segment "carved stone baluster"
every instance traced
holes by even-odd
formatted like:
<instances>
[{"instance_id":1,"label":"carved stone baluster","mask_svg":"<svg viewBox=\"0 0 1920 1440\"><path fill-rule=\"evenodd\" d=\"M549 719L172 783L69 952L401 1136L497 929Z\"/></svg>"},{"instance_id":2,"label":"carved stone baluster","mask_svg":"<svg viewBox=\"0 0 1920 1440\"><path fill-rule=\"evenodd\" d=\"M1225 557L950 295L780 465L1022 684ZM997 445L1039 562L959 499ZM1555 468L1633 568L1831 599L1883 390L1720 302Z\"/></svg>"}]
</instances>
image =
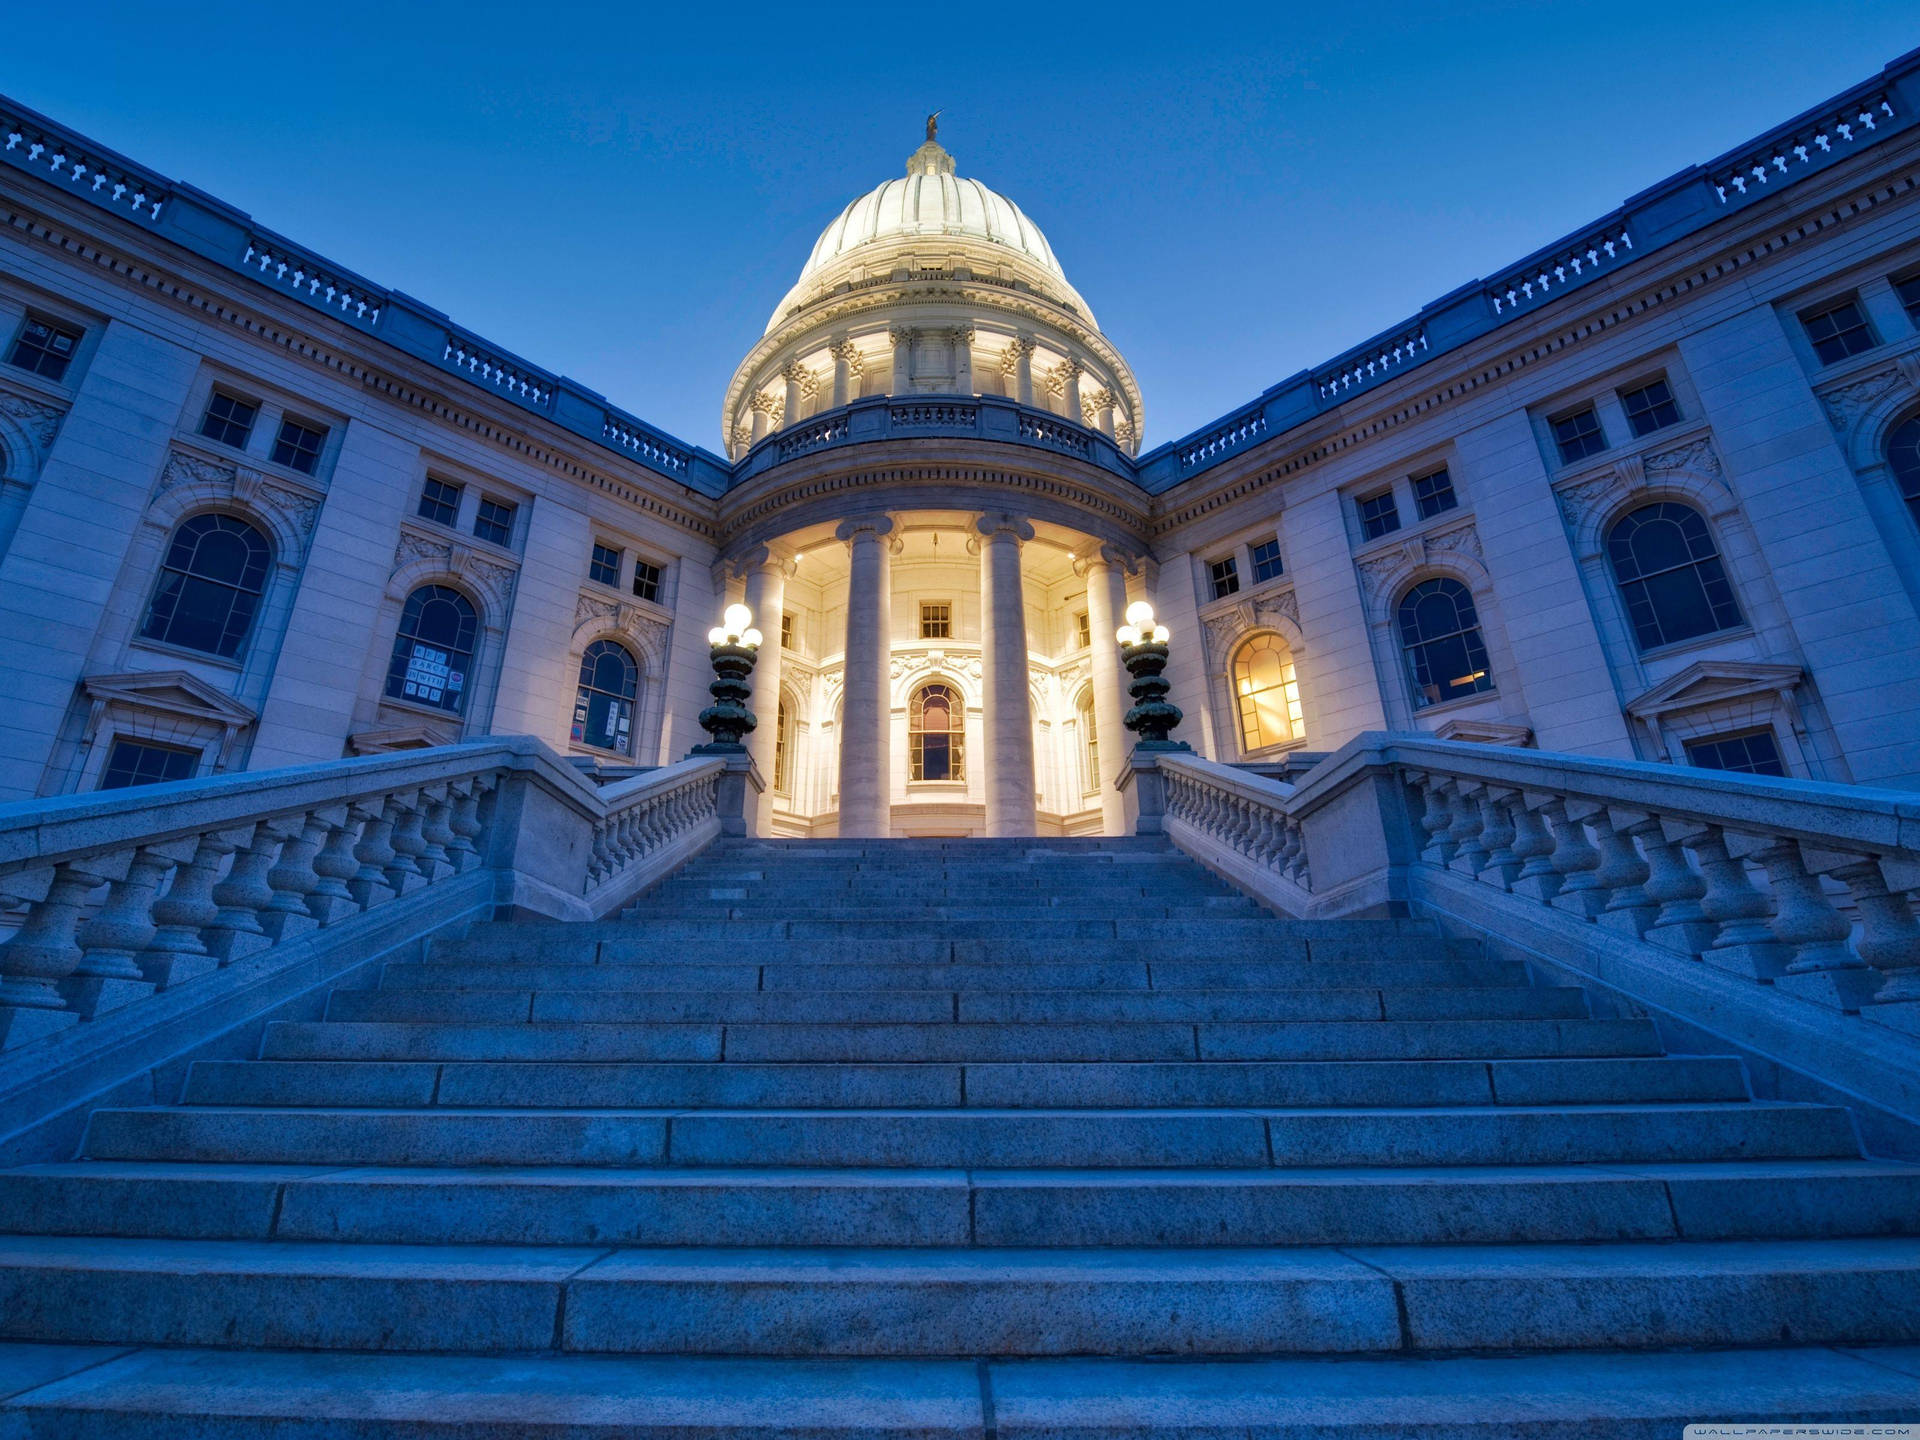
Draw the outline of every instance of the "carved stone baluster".
<instances>
[{"instance_id":1,"label":"carved stone baluster","mask_svg":"<svg viewBox=\"0 0 1920 1440\"><path fill-rule=\"evenodd\" d=\"M44 898L30 902L22 925L0 950L0 1044L13 1045L46 1032L50 1024L35 1017L22 1017L17 1027L6 1011L60 1011L69 1008L59 988L82 962L84 951L77 938L82 911L92 893L104 883L98 874L76 861L55 863Z\"/></svg>"},{"instance_id":2,"label":"carved stone baluster","mask_svg":"<svg viewBox=\"0 0 1920 1440\"><path fill-rule=\"evenodd\" d=\"M169 846L144 846L116 860L117 877L112 879L105 903L80 932L85 957L61 989L71 1007L83 1015L92 1016L153 994L155 986L143 976L138 959L158 930L152 912L158 888L176 864L191 858L194 846L191 842Z\"/></svg>"},{"instance_id":3,"label":"carved stone baluster","mask_svg":"<svg viewBox=\"0 0 1920 1440\"><path fill-rule=\"evenodd\" d=\"M1650 924L1658 908L1643 888L1651 870L1635 844L1629 829L1650 819L1642 812L1603 807L1588 818L1601 854L1601 865L1595 873L1596 884L1608 891L1607 905L1597 918L1600 925L1638 938Z\"/></svg>"},{"instance_id":4,"label":"carved stone baluster","mask_svg":"<svg viewBox=\"0 0 1920 1440\"><path fill-rule=\"evenodd\" d=\"M1757 836L1751 858L1766 869L1775 904L1772 932L1783 945L1792 947L1792 957L1774 983L1781 990L1832 1008L1857 1011L1879 987L1883 978L1850 948L1851 923L1826 892L1817 870L1838 870L1874 863L1857 855L1809 851L1791 839Z\"/></svg>"},{"instance_id":5,"label":"carved stone baluster","mask_svg":"<svg viewBox=\"0 0 1920 1440\"><path fill-rule=\"evenodd\" d=\"M1410 787L1420 799L1419 824L1427 836L1419 857L1427 863L1442 866L1448 865L1453 853L1448 837L1451 821L1451 812L1445 797L1443 781L1424 772L1409 772L1407 777Z\"/></svg>"},{"instance_id":6,"label":"carved stone baluster","mask_svg":"<svg viewBox=\"0 0 1920 1440\"><path fill-rule=\"evenodd\" d=\"M1861 957L1885 978L1861 1013L1866 1014L1879 1006L1920 1000L1920 927L1916 924L1909 895L1888 885L1886 869L1893 862L1869 860L1834 872L1835 878L1846 884L1859 914L1862 928L1857 944ZM1920 1030L1920 1026L1908 1025L1903 1029Z\"/></svg>"},{"instance_id":7,"label":"carved stone baluster","mask_svg":"<svg viewBox=\"0 0 1920 1440\"><path fill-rule=\"evenodd\" d=\"M226 965L270 947L274 943L261 924L260 916L272 902L273 892L267 878L284 840L281 830L275 823L263 821L255 825L224 879L213 888L212 897L219 909L203 936L208 950Z\"/></svg>"},{"instance_id":8,"label":"carved stone baluster","mask_svg":"<svg viewBox=\"0 0 1920 1440\"><path fill-rule=\"evenodd\" d=\"M390 840L394 855L385 868L386 881L398 897L422 889L433 878L419 861L427 846L422 834L425 812L424 800L418 791L389 796L389 809L396 817Z\"/></svg>"},{"instance_id":9,"label":"carved stone baluster","mask_svg":"<svg viewBox=\"0 0 1920 1440\"><path fill-rule=\"evenodd\" d=\"M1541 811L1556 839L1552 862L1561 882L1548 902L1567 913L1591 920L1604 911L1607 893L1599 884L1597 874L1602 857L1588 837L1584 814L1600 807L1553 797L1542 803Z\"/></svg>"},{"instance_id":10,"label":"carved stone baluster","mask_svg":"<svg viewBox=\"0 0 1920 1440\"><path fill-rule=\"evenodd\" d=\"M1522 865L1509 888L1514 892L1541 903L1548 903L1561 887L1562 879L1551 859L1557 843L1542 817L1540 807L1552 798L1537 792L1521 792L1510 808L1516 836L1510 848Z\"/></svg>"},{"instance_id":11,"label":"carved stone baluster","mask_svg":"<svg viewBox=\"0 0 1920 1440\"><path fill-rule=\"evenodd\" d=\"M1769 979L1784 972L1790 953L1776 938L1770 923L1774 902L1750 882L1744 862L1729 852L1726 835L1720 827L1708 825L1691 832L1680 841L1694 856L1707 887L1700 906L1708 918L1718 923L1718 931L1711 945L1700 956L1711 965L1756 979Z\"/></svg>"},{"instance_id":12,"label":"carved stone baluster","mask_svg":"<svg viewBox=\"0 0 1920 1440\"><path fill-rule=\"evenodd\" d=\"M1511 847L1517 835L1517 828L1509 812L1517 802L1517 791L1489 788L1484 791L1480 799L1482 822L1480 844L1488 855L1476 877L1484 882L1509 890L1521 869L1521 862Z\"/></svg>"},{"instance_id":13,"label":"carved stone baluster","mask_svg":"<svg viewBox=\"0 0 1920 1440\"><path fill-rule=\"evenodd\" d=\"M387 878L386 869L396 855L390 841L397 814L387 800L376 798L353 804L350 814L364 826L353 853L359 867L349 885L350 892L363 911L394 898L395 893Z\"/></svg>"},{"instance_id":14,"label":"carved stone baluster","mask_svg":"<svg viewBox=\"0 0 1920 1440\"><path fill-rule=\"evenodd\" d=\"M1290 878L1303 889L1312 890L1309 852L1306 846L1304 827L1292 822L1289 827L1289 835L1292 846L1292 856L1288 873Z\"/></svg>"},{"instance_id":15,"label":"carved stone baluster","mask_svg":"<svg viewBox=\"0 0 1920 1440\"><path fill-rule=\"evenodd\" d=\"M588 879L590 887L602 883L613 872L614 860L613 835L614 821L602 820L594 825L592 833L591 853L588 865Z\"/></svg>"},{"instance_id":16,"label":"carved stone baluster","mask_svg":"<svg viewBox=\"0 0 1920 1440\"><path fill-rule=\"evenodd\" d=\"M276 863L267 871L265 878L273 896L259 917L262 929L276 944L313 931L319 923L309 910L309 900L322 882L313 864L329 836L331 826L322 815L316 812L284 822L285 840Z\"/></svg>"},{"instance_id":17,"label":"carved stone baluster","mask_svg":"<svg viewBox=\"0 0 1920 1440\"><path fill-rule=\"evenodd\" d=\"M1456 781L1450 782L1450 805L1454 816L1448 836L1456 849L1448 868L1470 878L1476 877L1486 861L1487 852L1480 842L1484 823L1477 798L1480 787L1475 783Z\"/></svg>"},{"instance_id":18,"label":"carved stone baluster","mask_svg":"<svg viewBox=\"0 0 1920 1440\"><path fill-rule=\"evenodd\" d=\"M346 806L315 812L327 827L326 839L311 863L317 878L315 888L305 897L308 914L324 926L358 913L361 908L348 886L360 869L353 852L366 822L364 815Z\"/></svg>"},{"instance_id":19,"label":"carved stone baluster","mask_svg":"<svg viewBox=\"0 0 1920 1440\"><path fill-rule=\"evenodd\" d=\"M1717 928L1699 904L1707 889L1706 880L1692 869L1674 836L1685 833L1688 827L1671 825L1655 816L1629 829L1639 841L1651 871L1644 890L1660 907L1643 938L1682 955L1696 956L1712 942Z\"/></svg>"},{"instance_id":20,"label":"carved stone baluster","mask_svg":"<svg viewBox=\"0 0 1920 1440\"><path fill-rule=\"evenodd\" d=\"M447 823L453 838L446 846L457 873L465 873L480 864L481 858L474 843L482 829L478 814L481 792L476 781L462 780L454 784L451 791L451 808Z\"/></svg>"},{"instance_id":21,"label":"carved stone baluster","mask_svg":"<svg viewBox=\"0 0 1920 1440\"><path fill-rule=\"evenodd\" d=\"M217 968L221 961L210 952L201 934L220 912L212 897L223 862L248 838L247 830L211 832L200 837L190 862L175 869L168 891L155 902L152 911L159 928L138 961L142 974L162 991Z\"/></svg>"},{"instance_id":22,"label":"carved stone baluster","mask_svg":"<svg viewBox=\"0 0 1920 1440\"><path fill-rule=\"evenodd\" d=\"M456 839L449 825L452 803L445 786L436 786L425 792L425 810L421 832L423 848L417 859L430 882L457 871L448 848Z\"/></svg>"}]
</instances>

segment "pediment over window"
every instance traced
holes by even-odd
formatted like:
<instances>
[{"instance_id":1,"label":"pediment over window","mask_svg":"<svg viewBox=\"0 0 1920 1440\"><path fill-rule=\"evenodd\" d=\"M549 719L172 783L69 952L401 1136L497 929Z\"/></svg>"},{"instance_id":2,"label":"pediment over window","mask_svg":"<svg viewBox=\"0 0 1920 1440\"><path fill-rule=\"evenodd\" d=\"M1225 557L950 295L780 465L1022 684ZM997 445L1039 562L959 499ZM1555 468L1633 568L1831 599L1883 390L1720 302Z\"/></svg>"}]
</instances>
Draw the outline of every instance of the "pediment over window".
<instances>
[{"instance_id":1,"label":"pediment over window","mask_svg":"<svg viewBox=\"0 0 1920 1440\"><path fill-rule=\"evenodd\" d=\"M1801 683L1805 674L1800 667L1737 661L1707 660L1694 663L1626 704L1626 712L1637 719L1651 720L1692 710L1767 697L1788 703L1791 691Z\"/></svg>"},{"instance_id":2,"label":"pediment over window","mask_svg":"<svg viewBox=\"0 0 1920 1440\"><path fill-rule=\"evenodd\" d=\"M438 726L426 723L358 731L348 737L348 748L353 755L367 755L436 747L457 743L460 737L458 726Z\"/></svg>"},{"instance_id":3,"label":"pediment over window","mask_svg":"<svg viewBox=\"0 0 1920 1440\"><path fill-rule=\"evenodd\" d=\"M258 718L252 709L186 671L145 671L86 677L81 681L85 697L101 705L116 705L208 722L230 732L251 724Z\"/></svg>"},{"instance_id":4,"label":"pediment over window","mask_svg":"<svg viewBox=\"0 0 1920 1440\"><path fill-rule=\"evenodd\" d=\"M1434 734L1437 739L1525 748L1532 744L1533 733L1528 726L1468 718L1452 718L1435 729Z\"/></svg>"}]
</instances>

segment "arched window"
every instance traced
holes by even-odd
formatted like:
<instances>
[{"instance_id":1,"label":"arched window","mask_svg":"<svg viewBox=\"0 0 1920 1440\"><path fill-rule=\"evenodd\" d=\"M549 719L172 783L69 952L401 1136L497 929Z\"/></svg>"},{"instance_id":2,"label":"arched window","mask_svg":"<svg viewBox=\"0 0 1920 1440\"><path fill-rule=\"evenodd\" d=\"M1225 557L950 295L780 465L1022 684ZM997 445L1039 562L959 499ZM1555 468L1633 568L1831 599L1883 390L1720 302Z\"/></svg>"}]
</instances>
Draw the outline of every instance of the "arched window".
<instances>
[{"instance_id":1,"label":"arched window","mask_svg":"<svg viewBox=\"0 0 1920 1440\"><path fill-rule=\"evenodd\" d=\"M1242 735L1243 751L1249 753L1296 738L1304 729L1295 666L1289 649L1278 635L1267 633L1255 636L1239 649L1233 662L1233 678Z\"/></svg>"},{"instance_id":2,"label":"arched window","mask_svg":"<svg viewBox=\"0 0 1920 1440\"><path fill-rule=\"evenodd\" d=\"M773 788L777 794L791 794L792 736L792 719L784 693L778 703L776 721Z\"/></svg>"},{"instance_id":3,"label":"arched window","mask_svg":"<svg viewBox=\"0 0 1920 1440\"><path fill-rule=\"evenodd\" d=\"M1920 526L1920 414L1907 419L1894 429L1887 443L1888 462L1894 478L1916 524Z\"/></svg>"},{"instance_id":4,"label":"arched window","mask_svg":"<svg viewBox=\"0 0 1920 1440\"><path fill-rule=\"evenodd\" d=\"M1487 655L1471 593L1457 580L1441 577L1422 581L1407 592L1397 606L1396 619L1413 686L1416 709L1493 689Z\"/></svg>"},{"instance_id":5,"label":"arched window","mask_svg":"<svg viewBox=\"0 0 1920 1440\"><path fill-rule=\"evenodd\" d=\"M1607 554L1634 628L1638 646L1642 651L1740 625L1741 614L1704 518L1689 506L1668 501L1638 507L1614 523L1607 533Z\"/></svg>"},{"instance_id":6,"label":"arched window","mask_svg":"<svg viewBox=\"0 0 1920 1440\"><path fill-rule=\"evenodd\" d=\"M1101 792L1099 761L1099 740L1092 690L1086 690L1079 698L1076 709L1080 740L1082 794L1095 795Z\"/></svg>"},{"instance_id":7,"label":"arched window","mask_svg":"<svg viewBox=\"0 0 1920 1440\"><path fill-rule=\"evenodd\" d=\"M426 585L414 591L406 600L393 650L385 692L390 697L403 699L457 713L463 708L478 622L475 606L460 593L444 585Z\"/></svg>"},{"instance_id":8,"label":"arched window","mask_svg":"<svg viewBox=\"0 0 1920 1440\"><path fill-rule=\"evenodd\" d=\"M228 658L237 656L258 608L271 558L270 546L260 531L243 520L224 514L203 514L184 521L175 531L162 565L161 576L142 633L143 637Z\"/></svg>"},{"instance_id":9,"label":"arched window","mask_svg":"<svg viewBox=\"0 0 1920 1440\"><path fill-rule=\"evenodd\" d=\"M599 640L586 647L581 661L571 735L574 742L631 756L632 752L632 731L638 683L638 667L631 653L612 640Z\"/></svg>"},{"instance_id":10,"label":"arched window","mask_svg":"<svg viewBox=\"0 0 1920 1440\"><path fill-rule=\"evenodd\" d=\"M909 739L911 754L911 778L916 781L959 780L964 779L964 709L957 691L944 682L930 682L920 687L913 695L909 709Z\"/></svg>"}]
</instances>

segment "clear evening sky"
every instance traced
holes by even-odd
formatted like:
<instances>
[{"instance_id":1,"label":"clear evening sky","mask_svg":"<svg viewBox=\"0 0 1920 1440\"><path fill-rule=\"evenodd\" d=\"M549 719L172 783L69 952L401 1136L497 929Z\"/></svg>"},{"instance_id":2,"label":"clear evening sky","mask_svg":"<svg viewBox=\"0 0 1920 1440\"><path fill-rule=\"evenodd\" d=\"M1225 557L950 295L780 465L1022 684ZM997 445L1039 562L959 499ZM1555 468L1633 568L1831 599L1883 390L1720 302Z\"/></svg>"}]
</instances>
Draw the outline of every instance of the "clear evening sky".
<instances>
[{"instance_id":1,"label":"clear evening sky","mask_svg":"<svg viewBox=\"0 0 1920 1440\"><path fill-rule=\"evenodd\" d=\"M22 5L6 23L0 90L173 177L198 185L371 280L409 293L532 361L573 377L680 437L717 449L721 392L828 220L852 197L900 172L933 108L960 169L1013 198L1043 227L1069 275L1139 375L1150 446L1177 436L1593 218L1677 169L1706 160L1863 78L1920 41L1914 0L1337 5L926 4L640 5L339 3L307 7L105 3Z\"/></svg>"}]
</instances>

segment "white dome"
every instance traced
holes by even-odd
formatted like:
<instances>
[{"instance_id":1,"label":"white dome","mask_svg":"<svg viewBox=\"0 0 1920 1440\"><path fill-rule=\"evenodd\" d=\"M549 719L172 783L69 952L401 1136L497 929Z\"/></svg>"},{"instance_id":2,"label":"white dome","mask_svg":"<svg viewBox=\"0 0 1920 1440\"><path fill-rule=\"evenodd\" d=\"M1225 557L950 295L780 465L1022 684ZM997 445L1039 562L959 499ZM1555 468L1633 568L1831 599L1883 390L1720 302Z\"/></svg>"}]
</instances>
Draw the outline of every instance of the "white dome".
<instances>
[{"instance_id":1,"label":"white dome","mask_svg":"<svg viewBox=\"0 0 1920 1440\"><path fill-rule=\"evenodd\" d=\"M800 274L800 284L834 262L873 242L904 237L949 235L984 241L1013 250L1064 282L1066 278L1043 233L1015 204L976 180L956 177L951 156L931 141L913 155L906 177L889 180L849 204L823 231Z\"/></svg>"}]
</instances>

